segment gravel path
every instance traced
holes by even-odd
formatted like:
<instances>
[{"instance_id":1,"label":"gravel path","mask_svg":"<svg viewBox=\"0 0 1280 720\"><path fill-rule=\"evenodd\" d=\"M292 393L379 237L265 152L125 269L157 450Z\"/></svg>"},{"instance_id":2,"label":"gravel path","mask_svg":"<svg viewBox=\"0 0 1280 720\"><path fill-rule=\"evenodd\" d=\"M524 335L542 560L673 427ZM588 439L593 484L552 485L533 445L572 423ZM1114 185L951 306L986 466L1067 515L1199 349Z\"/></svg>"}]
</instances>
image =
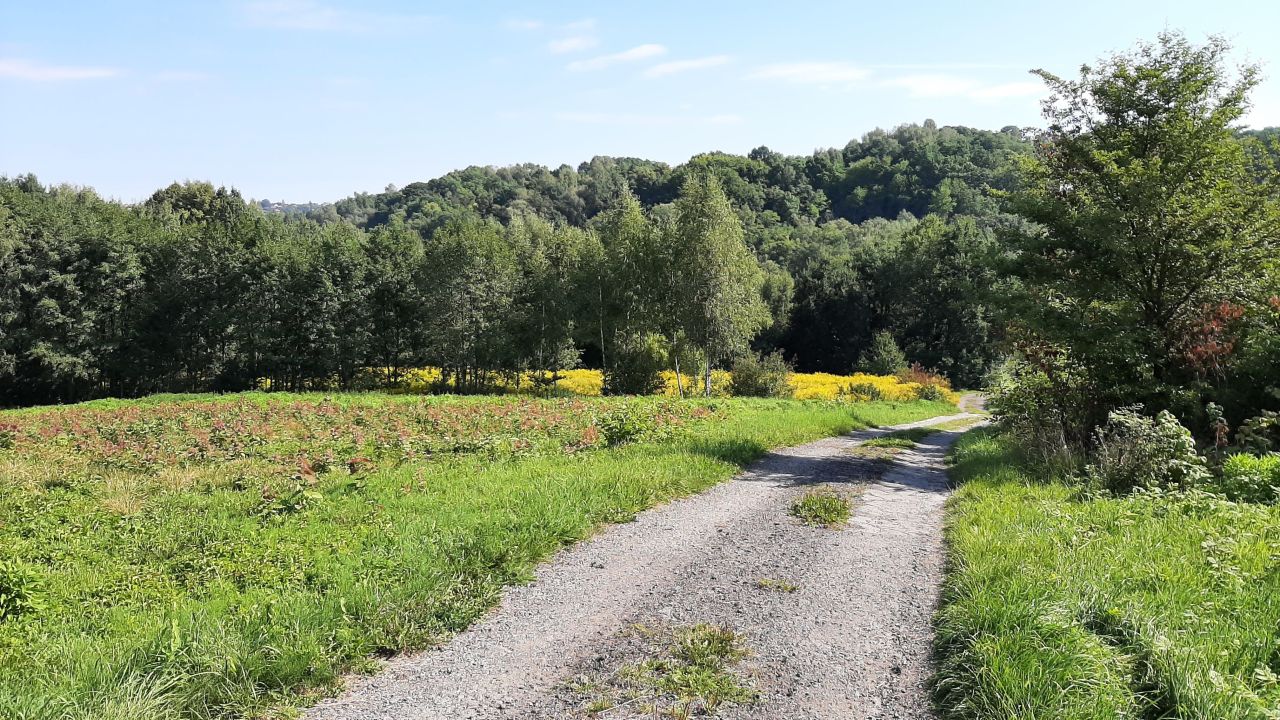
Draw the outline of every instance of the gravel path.
<instances>
[{"instance_id":1,"label":"gravel path","mask_svg":"<svg viewBox=\"0 0 1280 720\"><path fill-rule=\"evenodd\" d=\"M943 459L957 432L938 432L886 464L850 455L861 442L888 432L881 428L772 452L737 478L701 494L642 513L634 522L615 526L564 551L539 569L535 583L507 590L498 609L438 650L394 659L376 676L352 678L342 696L322 702L305 715L312 720L434 720L585 717L585 699L566 686L574 677L606 675L635 657L625 631L635 623L668 627L717 622L740 632L752 653L744 668L761 694L752 706L724 709L719 716L734 719L928 718L929 629L942 568L941 521L947 488ZM841 531L804 526L786 514L791 503L818 482L858 493L850 523ZM792 594L759 588L760 578L782 579L799 587ZM964 413L896 427L919 427L978 416ZM617 709L600 717L627 717Z\"/></svg>"}]
</instances>

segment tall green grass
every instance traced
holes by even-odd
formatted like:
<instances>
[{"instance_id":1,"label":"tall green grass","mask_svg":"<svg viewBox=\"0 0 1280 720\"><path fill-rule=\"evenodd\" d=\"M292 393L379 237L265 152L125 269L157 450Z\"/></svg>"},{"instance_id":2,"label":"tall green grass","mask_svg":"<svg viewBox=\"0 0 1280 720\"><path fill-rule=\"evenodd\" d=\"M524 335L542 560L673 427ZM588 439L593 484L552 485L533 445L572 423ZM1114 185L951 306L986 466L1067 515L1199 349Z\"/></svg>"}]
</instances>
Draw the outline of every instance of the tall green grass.
<instances>
[{"instance_id":1,"label":"tall green grass","mask_svg":"<svg viewBox=\"0 0 1280 720\"><path fill-rule=\"evenodd\" d=\"M463 456L389 466L356 478L340 471L322 476L314 500L302 511L263 518L258 488L190 484L144 495L139 507L123 510L105 505L90 483L21 483L0 477L0 561L33 573L37 609L0 622L0 719L50 719L145 720L263 716L331 691L343 673L370 667L369 657L427 647L465 627L495 603L503 586L528 580L535 565L561 546L587 536L603 523L626 521L644 508L721 482L771 447L789 445L874 424L905 422L955 411L941 403L869 403L855 406L787 401L716 400L713 419L691 425L663 441L580 453L511 458ZM339 402L400 402L375 396L351 396ZM155 477L139 478L138 483L155 486Z\"/></svg>"},{"instance_id":2,"label":"tall green grass","mask_svg":"<svg viewBox=\"0 0 1280 720\"><path fill-rule=\"evenodd\" d=\"M1023 471L1011 446L991 430L963 436L954 450L954 477L963 484L952 501L947 533L951 559L937 620L936 702L944 718L1147 719L1280 718L1280 508L1230 502L1201 493L1120 498L1084 496L1074 487Z\"/></svg>"}]
</instances>

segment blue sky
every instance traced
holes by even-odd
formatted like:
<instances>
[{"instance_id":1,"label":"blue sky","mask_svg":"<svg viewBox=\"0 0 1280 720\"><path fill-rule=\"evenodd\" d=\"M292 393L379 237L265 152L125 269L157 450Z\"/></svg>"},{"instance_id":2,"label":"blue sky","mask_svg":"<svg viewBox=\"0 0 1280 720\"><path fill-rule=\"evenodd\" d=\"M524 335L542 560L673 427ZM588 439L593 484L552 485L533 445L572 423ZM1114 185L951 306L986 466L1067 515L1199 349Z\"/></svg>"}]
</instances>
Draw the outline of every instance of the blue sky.
<instances>
[{"instance_id":1,"label":"blue sky","mask_svg":"<svg viewBox=\"0 0 1280 720\"><path fill-rule=\"evenodd\" d=\"M1071 74L1080 64L1171 27L1198 39L1215 32L1234 42L1240 60L1262 62L1268 79L1256 93L1250 125L1280 125L1280 2L1094 1L1063 3L993 2L684 2L436 3L383 0L237 0L198 2L0 2L0 174L35 173L45 182L91 185L107 196L134 202L174 180L205 180L238 187L247 197L318 202L433 177L471 164L576 164L598 154L636 156L678 163L701 151L745 152L759 145L794 154L843 144L871 129L924 120L991 128L1038 124L1040 88L1030 67Z\"/></svg>"}]
</instances>

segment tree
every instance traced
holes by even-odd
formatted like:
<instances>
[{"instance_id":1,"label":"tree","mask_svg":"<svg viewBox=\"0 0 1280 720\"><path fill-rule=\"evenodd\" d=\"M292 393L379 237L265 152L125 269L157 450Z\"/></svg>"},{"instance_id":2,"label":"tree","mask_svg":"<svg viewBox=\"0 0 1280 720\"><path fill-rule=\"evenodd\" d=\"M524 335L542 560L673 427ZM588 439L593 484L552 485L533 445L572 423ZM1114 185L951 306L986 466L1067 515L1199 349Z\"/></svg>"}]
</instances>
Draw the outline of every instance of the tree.
<instances>
[{"instance_id":1,"label":"tree","mask_svg":"<svg viewBox=\"0 0 1280 720\"><path fill-rule=\"evenodd\" d=\"M460 391L480 391L487 385L491 371L516 368L516 351L511 342L510 312L518 275L514 254L496 223L477 219L453 220L433 234L425 259L434 279L426 295L427 317L422 319L428 329L431 352L428 359L446 371Z\"/></svg>"},{"instance_id":2,"label":"tree","mask_svg":"<svg viewBox=\"0 0 1280 720\"><path fill-rule=\"evenodd\" d=\"M537 216L525 214L514 219L508 229L509 242L515 253L520 275L514 303L514 341L527 357L528 366L541 373L549 373L554 382L560 370L575 367L578 362L578 351L574 345L575 321L579 307L578 283L580 278L579 269L586 242L586 232L569 226L554 226Z\"/></svg>"},{"instance_id":3,"label":"tree","mask_svg":"<svg viewBox=\"0 0 1280 720\"><path fill-rule=\"evenodd\" d=\"M673 245L676 267L681 268L682 304L686 304L685 335L705 354L704 393L711 395L711 368L716 362L742 351L753 337L769 323L770 315L762 297L764 275L758 262L745 243L741 224L715 176L695 174L686 181L675 204L675 218L667 237Z\"/></svg>"},{"instance_id":4,"label":"tree","mask_svg":"<svg viewBox=\"0 0 1280 720\"><path fill-rule=\"evenodd\" d=\"M875 334L871 345L863 355L860 365L860 369L865 372L878 375L892 375L907 369L907 358L899 347L892 334L886 331L880 331Z\"/></svg>"},{"instance_id":5,"label":"tree","mask_svg":"<svg viewBox=\"0 0 1280 720\"><path fill-rule=\"evenodd\" d=\"M1234 126L1248 107L1247 96L1258 80L1257 67L1226 68L1227 44L1217 37L1198 47L1178 33L1163 33L1156 42L1082 68L1077 80L1036 71L1053 93L1043 106L1048 127L1022 166L1025 188L1013 195L1014 207L1040 229L1018 236L1017 270L1027 289L1019 318L1044 338L1066 344L1104 387L1116 388L1116 403L1167 396L1189 373L1180 349L1204 309L1225 300L1244 302L1256 297L1259 270L1277 250L1278 230L1274 178L1260 185Z\"/></svg>"},{"instance_id":6,"label":"tree","mask_svg":"<svg viewBox=\"0 0 1280 720\"><path fill-rule=\"evenodd\" d=\"M661 330L662 315L658 306L663 300L663 279L656 273L659 250L654 229L634 194L626 190L618 196L613 207L602 216L597 224L600 244L594 253L596 269L584 283L593 302L593 311L588 316L599 339L606 388L620 392L643 389L653 384L651 355L652 350L648 335Z\"/></svg>"}]
</instances>

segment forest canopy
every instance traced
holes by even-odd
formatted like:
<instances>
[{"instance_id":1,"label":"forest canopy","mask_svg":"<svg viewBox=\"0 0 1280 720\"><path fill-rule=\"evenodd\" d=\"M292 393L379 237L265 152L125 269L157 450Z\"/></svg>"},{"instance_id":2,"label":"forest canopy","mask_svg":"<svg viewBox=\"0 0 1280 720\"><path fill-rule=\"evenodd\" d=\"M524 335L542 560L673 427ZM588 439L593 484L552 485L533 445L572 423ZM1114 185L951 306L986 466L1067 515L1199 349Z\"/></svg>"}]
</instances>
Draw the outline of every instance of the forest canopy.
<instances>
[{"instance_id":1,"label":"forest canopy","mask_svg":"<svg viewBox=\"0 0 1280 720\"><path fill-rule=\"evenodd\" d=\"M960 384L977 384L994 357L995 317L978 295L991 285L996 230L1018 221L1002 213L997 195L1014 184L1014 157L1030 148L1023 130L993 132L928 123L869 133L844 147L791 157L761 147L744 156L708 152L678 166L630 158L597 157L576 167L473 167L378 194L358 194L331 204L298 208L246 201L236 190L199 183L172 184L135 206L106 201L85 187L45 187L30 175L0 181L0 403L69 402L97 396L249 388L264 379L281 388L351 387L362 368L384 368L389 379L400 369L429 364L449 369L458 387L481 389L494 373L605 365L621 383L625 364L653 354L662 365L683 359L695 374L745 352L781 350L798 369L846 372L856 368L876 333L888 333L911 361L944 373Z\"/></svg>"}]
</instances>

